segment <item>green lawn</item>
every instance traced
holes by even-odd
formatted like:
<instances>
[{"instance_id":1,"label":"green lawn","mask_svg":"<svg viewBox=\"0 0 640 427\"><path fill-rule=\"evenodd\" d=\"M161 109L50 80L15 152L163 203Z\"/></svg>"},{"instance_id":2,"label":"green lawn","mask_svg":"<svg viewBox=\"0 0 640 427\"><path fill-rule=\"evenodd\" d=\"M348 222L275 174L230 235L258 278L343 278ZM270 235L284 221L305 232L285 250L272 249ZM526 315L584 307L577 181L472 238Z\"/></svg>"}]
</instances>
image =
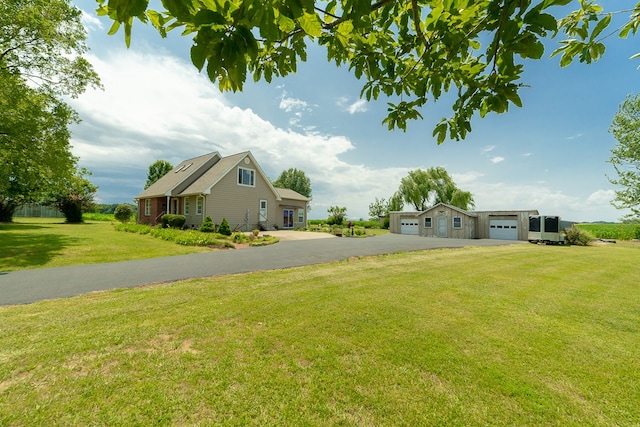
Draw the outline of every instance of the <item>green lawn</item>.
<instances>
[{"instance_id":1,"label":"green lawn","mask_svg":"<svg viewBox=\"0 0 640 427\"><path fill-rule=\"evenodd\" d=\"M26 269L97 263L150 258L210 251L208 248L184 246L151 237L114 231L114 223L102 221L88 221L82 224L65 224L64 219L26 218L16 218L12 224L0 223L0 272Z\"/></svg>"},{"instance_id":2,"label":"green lawn","mask_svg":"<svg viewBox=\"0 0 640 427\"><path fill-rule=\"evenodd\" d=\"M170 284L107 292L0 309L0 425L80 425L433 426L636 426L640 424L640 289L638 285L640 244L621 243L613 245L568 247L530 245L426 251L356 259L303 268L184 281Z\"/></svg>"}]
</instances>

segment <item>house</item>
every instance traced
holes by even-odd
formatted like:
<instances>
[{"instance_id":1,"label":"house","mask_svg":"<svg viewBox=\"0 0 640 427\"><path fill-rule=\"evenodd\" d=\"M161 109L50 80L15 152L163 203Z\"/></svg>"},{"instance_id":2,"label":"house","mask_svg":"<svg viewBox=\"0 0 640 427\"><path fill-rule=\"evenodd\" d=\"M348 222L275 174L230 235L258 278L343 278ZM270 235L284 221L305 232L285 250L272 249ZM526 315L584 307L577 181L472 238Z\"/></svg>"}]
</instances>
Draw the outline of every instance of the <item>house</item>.
<instances>
[{"instance_id":1,"label":"house","mask_svg":"<svg viewBox=\"0 0 640 427\"><path fill-rule=\"evenodd\" d=\"M167 213L185 215L187 228L199 228L206 216L210 216L215 224L220 224L223 218L227 219L231 228L247 231L260 228L264 230L275 229L291 229L306 226L308 198L290 189L275 188L265 174L251 153L247 151L223 158L218 151L183 161L164 176L141 193L135 198L139 206L138 222L153 225L161 222L161 216Z\"/></svg>"},{"instance_id":2,"label":"house","mask_svg":"<svg viewBox=\"0 0 640 427\"><path fill-rule=\"evenodd\" d=\"M527 240L529 215L538 215L538 210L488 211L481 211L471 212L444 203L440 203L422 212L390 212L390 231L393 233L418 235L428 237L456 238L467 239L482 238L512 240Z\"/></svg>"}]
</instances>

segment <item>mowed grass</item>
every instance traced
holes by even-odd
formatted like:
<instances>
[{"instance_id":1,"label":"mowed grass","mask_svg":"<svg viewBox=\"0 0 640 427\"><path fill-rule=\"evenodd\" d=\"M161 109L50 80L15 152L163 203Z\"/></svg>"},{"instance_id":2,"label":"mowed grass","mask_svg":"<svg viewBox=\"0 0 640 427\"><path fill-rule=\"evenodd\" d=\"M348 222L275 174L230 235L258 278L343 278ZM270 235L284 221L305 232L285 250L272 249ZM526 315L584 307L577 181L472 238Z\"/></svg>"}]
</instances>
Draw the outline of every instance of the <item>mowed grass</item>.
<instances>
[{"instance_id":1,"label":"mowed grass","mask_svg":"<svg viewBox=\"0 0 640 427\"><path fill-rule=\"evenodd\" d=\"M0 309L0 425L50 425L393 426L637 426L640 422L640 266L640 244L622 244L586 247L523 245L401 253L287 270L227 276L101 293Z\"/></svg>"},{"instance_id":2,"label":"mowed grass","mask_svg":"<svg viewBox=\"0 0 640 427\"><path fill-rule=\"evenodd\" d=\"M114 231L114 223L102 221L87 221L82 224L65 224L64 219L28 218L16 218L13 223L0 223L0 271L11 271L27 269L73 265L99 263L151 258L209 251L209 248L184 246L151 237Z\"/></svg>"}]
</instances>

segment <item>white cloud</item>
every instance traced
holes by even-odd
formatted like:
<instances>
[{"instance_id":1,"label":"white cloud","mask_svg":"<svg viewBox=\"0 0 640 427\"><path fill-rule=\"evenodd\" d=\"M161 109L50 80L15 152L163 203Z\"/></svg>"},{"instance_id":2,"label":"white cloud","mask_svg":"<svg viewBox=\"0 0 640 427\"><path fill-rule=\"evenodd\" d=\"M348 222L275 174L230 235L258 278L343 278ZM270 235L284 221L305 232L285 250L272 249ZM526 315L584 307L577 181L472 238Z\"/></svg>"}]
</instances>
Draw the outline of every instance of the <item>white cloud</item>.
<instances>
[{"instance_id":1,"label":"white cloud","mask_svg":"<svg viewBox=\"0 0 640 427\"><path fill-rule=\"evenodd\" d=\"M337 99L336 104L340 109L342 111L348 112L349 114L353 114L365 112L368 110L367 101L363 99L359 99L354 102L350 102L350 99L347 97L341 97Z\"/></svg>"},{"instance_id":2,"label":"white cloud","mask_svg":"<svg viewBox=\"0 0 640 427\"><path fill-rule=\"evenodd\" d=\"M482 148L482 152L485 153L487 153L493 151L496 147L493 145L487 145Z\"/></svg>"},{"instance_id":3,"label":"white cloud","mask_svg":"<svg viewBox=\"0 0 640 427\"><path fill-rule=\"evenodd\" d=\"M297 112L304 111L308 112L312 111L311 106L306 102L302 100L294 98L288 97L286 91L284 91L279 106L280 109L286 112Z\"/></svg>"},{"instance_id":4,"label":"white cloud","mask_svg":"<svg viewBox=\"0 0 640 427\"><path fill-rule=\"evenodd\" d=\"M490 161L495 164L502 162L506 159L505 158L500 156L496 156L492 158L491 157Z\"/></svg>"},{"instance_id":5,"label":"white cloud","mask_svg":"<svg viewBox=\"0 0 640 427\"><path fill-rule=\"evenodd\" d=\"M304 170L311 180L313 190L312 217L326 217L326 209L333 205L347 206L349 216L367 218L369 204L377 197L389 197L395 192L400 180L409 170L404 168L375 169L361 164L351 164L341 160L340 155L356 148L345 136L324 134L311 126L300 132L276 127L250 110L234 106L203 76L192 67L174 58L156 53L148 54L133 50L119 50L104 58L89 57L104 84L104 90L91 90L70 102L84 121L74 128L73 152L80 157L80 163L93 171L93 178L100 187L98 197L106 202L128 201L141 191L149 164L161 158L174 163L212 151L227 155L246 150L252 151L267 174L274 178L283 170L292 167ZM300 112L311 108L306 102L283 96L280 107L286 112ZM127 176L120 175L123 170L127 171Z\"/></svg>"},{"instance_id":6,"label":"white cloud","mask_svg":"<svg viewBox=\"0 0 640 427\"><path fill-rule=\"evenodd\" d=\"M611 189L605 190L599 189L591 194L587 199L587 202L593 204L608 205L615 197L615 191Z\"/></svg>"},{"instance_id":7,"label":"white cloud","mask_svg":"<svg viewBox=\"0 0 640 427\"><path fill-rule=\"evenodd\" d=\"M81 21L84 26L88 31L97 30L102 30L103 26L99 19L83 10L81 10Z\"/></svg>"}]
</instances>

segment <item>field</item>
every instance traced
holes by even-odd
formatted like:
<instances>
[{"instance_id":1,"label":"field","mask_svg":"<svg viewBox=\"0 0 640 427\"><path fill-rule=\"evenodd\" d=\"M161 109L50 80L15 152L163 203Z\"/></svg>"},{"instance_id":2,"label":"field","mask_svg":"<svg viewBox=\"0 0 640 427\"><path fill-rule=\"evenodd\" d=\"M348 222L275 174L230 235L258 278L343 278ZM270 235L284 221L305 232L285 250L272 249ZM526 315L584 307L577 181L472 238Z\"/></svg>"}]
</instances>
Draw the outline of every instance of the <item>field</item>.
<instances>
[{"instance_id":1,"label":"field","mask_svg":"<svg viewBox=\"0 0 640 427\"><path fill-rule=\"evenodd\" d=\"M588 247L523 245L400 253L287 270L236 275L99 293L0 309L0 425L147 425L398 426L417 425L514 426L636 426L640 424L640 306L639 268L640 243L623 242ZM56 234L56 230L44 228L43 233Z\"/></svg>"},{"instance_id":2,"label":"field","mask_svg":"<svg viewBox=\"0 0 640 427\"><path fill-rule=\"evenodd\" d=\"M575 227L589 232L597 238L606 239L627 240L640 239L640 224L620 224L598 223L590 223L588 224L579 224Z\"/></svg>"}]
</instances>

